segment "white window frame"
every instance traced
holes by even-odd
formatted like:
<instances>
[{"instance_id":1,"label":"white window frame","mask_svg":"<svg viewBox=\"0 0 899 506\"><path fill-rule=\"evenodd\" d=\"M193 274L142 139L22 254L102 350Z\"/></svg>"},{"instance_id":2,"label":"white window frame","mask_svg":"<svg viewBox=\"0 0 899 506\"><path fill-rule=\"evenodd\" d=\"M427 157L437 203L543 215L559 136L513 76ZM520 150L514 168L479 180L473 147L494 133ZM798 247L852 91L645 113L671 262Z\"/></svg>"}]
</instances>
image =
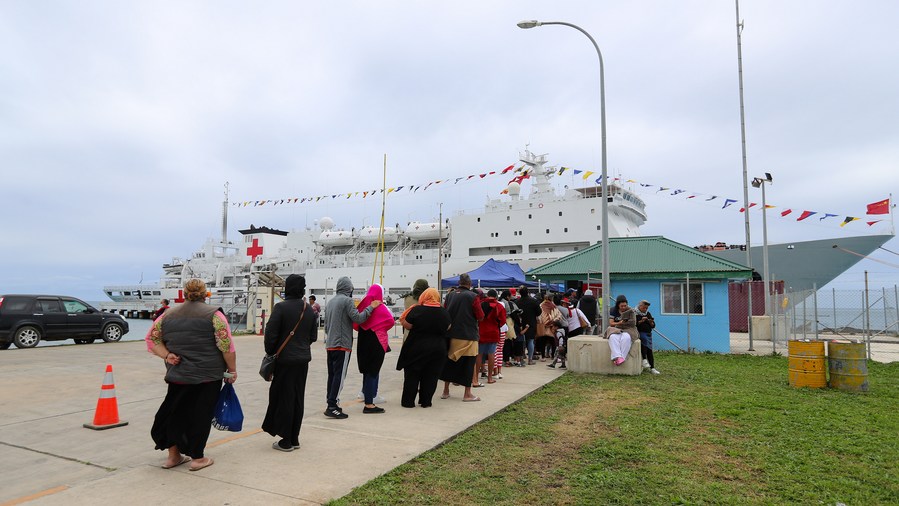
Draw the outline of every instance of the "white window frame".
<instances>
[{"instance_id":1,"label":"white window frame","mask_svg":"<svg viewBox=\"0 0 899 506\"><path fill-rule=\"evenodd\" d=\"M664 282L660 283L661 314L666 315L687 315L684 306L687 301L685 290L687 284L685 280L680 282ZM666 296L666 287L678 287L680 292L680 307L676 308L668 307ZM702 312L691 312L690 315L701 316L705 314L705 283L692 281L690 283L691 286L698 286L701 299L700 301Z\"/></svg>"}]
</instances>

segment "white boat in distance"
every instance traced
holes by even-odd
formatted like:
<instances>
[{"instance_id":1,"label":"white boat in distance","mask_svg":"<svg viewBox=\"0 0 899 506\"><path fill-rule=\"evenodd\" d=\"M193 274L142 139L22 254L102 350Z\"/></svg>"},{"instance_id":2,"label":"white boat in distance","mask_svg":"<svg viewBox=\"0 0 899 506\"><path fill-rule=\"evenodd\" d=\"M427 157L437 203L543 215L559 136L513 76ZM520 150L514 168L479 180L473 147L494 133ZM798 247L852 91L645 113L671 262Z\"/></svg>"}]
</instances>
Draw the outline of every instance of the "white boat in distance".
<instances>
[{"instance_id":1,"label":"white boat in distance","mask_svg":"<svg viewBox=\"0 0 899 506\"><path fill-rule=\"evenodd\" d=\"M517 263L525 270L539 266L601 241L601 185L558 189L551 182L558 169L547 166L547 157L526 150L518 157L525 167L519 174L527 173L530 191L522 196L521 183L509 182L506 194L486 202L483 211L475 213L456 213L441 222L411 222L404 226L384 227L384 256L377 258L379 227L339 227L328 217L319 218L316 228L286 231L254 226L241 230L242 241L237 244L224 240L209 239L189 260L176 258L163 266L164 275L157 285L104 286L105 294L115 302L103 304L104 309L142 313L152 310L163 296L176 303L182 300L181 289L186 280L195 277L204 279L212 295L209 302L221 306L234 317L246 313L249 291L273 273L281 278L294 273L306 275L307 294L316 294L321 303L333 292L338 278L349 275L361 295L371 282L375 262L383 258L383 284L389 297L395 300L408 291L416 279L423 278L435 287L439 276L448 277L472 270L490 258ZM646 222L645 203L634 193L613 183L609 188L609 237L639 236L639 226Z\"/></svg>"}]
</instances>

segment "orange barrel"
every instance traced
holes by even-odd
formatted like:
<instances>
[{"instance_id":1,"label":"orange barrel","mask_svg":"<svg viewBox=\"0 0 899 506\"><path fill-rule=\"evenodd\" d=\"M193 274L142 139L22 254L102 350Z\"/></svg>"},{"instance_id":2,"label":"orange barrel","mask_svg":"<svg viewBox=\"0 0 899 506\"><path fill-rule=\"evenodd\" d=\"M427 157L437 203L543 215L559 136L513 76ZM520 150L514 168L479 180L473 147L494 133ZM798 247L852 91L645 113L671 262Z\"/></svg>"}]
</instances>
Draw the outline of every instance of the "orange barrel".
<instances>
[{"instance_id":1,"label":"orange barrel","mask_svg":"<svg viewBox=\"0 0 899 506\"><path fill-rule=\"evenodd\" d=\"M789 385L795 387L824 388L827 384L825 362L825 341L806 341L790 340L788 344L789 356Z\"/></svg>"},{"instance_id":2,"label":"orange barrel","mask_svg":"<svg viewBox=\"0 0 899 506\"><path fill-rule=\"evenodd\" d=\"M830 387L853 392L867 392L869 388L865 344L842 341L830 341L829 346L829 359Z\"/></svg>"}]
</instances>

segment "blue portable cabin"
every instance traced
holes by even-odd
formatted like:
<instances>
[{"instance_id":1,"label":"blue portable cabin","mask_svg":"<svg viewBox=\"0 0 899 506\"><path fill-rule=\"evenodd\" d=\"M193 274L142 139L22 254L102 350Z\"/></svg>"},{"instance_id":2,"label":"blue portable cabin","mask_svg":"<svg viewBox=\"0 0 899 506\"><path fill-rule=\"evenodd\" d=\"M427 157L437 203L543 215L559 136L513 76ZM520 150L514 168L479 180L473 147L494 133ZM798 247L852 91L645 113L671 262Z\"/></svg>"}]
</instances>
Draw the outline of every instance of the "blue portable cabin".
<instances>
[{"instance_id":1,"label":"blue portable cabin","mask_svg":"<svg viewBox=\"0 0 899 506\"><path fill-rule=\"evenodd\" d=\"M625 295L631 306L636 307L639 301L644 299L651 303L649 310L655 318L657 332L653 340L654 350L679 349L730 353L730 334L728 281L736 279L750 279L751 269L743 265L722 259L660 236L643 237L609 238L610 290L606 291L604 307L608 308L619 294ZM525 275L553 282L596 280L600 275L602 263L602 243L590 247L528 271Z\"/></svg>"}]
</instances>

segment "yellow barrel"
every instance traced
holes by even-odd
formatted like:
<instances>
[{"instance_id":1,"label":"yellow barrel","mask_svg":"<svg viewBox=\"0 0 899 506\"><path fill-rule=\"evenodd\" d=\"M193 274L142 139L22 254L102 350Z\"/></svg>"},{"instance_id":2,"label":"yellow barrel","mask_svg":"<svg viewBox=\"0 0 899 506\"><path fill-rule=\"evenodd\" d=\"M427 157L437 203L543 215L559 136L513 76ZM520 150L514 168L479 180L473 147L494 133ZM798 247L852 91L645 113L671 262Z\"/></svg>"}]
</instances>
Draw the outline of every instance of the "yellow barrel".
<instances>
[{"instance_id":1,"label":"yellow barrel","mask_svg":"<svg viewBox=\"0 0 899 506\"><path fill-rule=\"evenodd\" d=\"M792 340L788 342L789 358L789 385L795 387L824 388L827 384L825 362L825 341L802 341Z\"/></svg>"},{"instance_id":2,"label":"yellow barrel","mask_svg":"<svg viewBox=\"0 0 899 506\"><path fill-rule=\"evenodd\" d=\"M830 341L829 346L829 359L830 387L853 392L867 392L869 387L865 344L841 341Z\"/></svg>"}]
</instances>

